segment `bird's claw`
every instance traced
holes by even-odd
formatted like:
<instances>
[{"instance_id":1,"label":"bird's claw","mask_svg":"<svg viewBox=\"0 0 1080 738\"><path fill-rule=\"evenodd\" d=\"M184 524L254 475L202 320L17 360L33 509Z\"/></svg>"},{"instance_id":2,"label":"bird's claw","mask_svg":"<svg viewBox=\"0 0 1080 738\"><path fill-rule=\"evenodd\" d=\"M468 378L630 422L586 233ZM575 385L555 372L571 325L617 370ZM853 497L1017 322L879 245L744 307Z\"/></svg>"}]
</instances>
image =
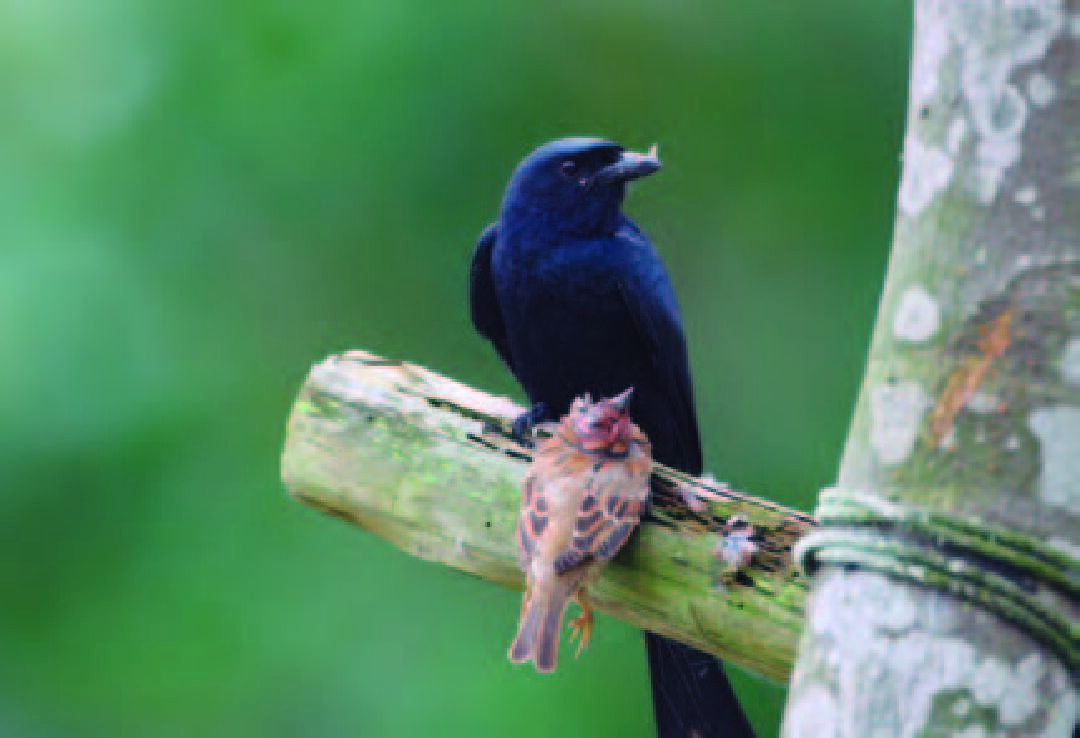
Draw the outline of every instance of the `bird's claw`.
<instances>
[{"instance_id":1,"label":"bird's claw","mask_svg":"<svg viewBox=\"0 0 1080 738\"><path fill-rule=\"evenodd\" d=\"M581 612L581 615L570 620L569 624L572 630L570 638L571 642L577 640L577 646L575 652L575 658L579 657L582 652L588 645L591 635L592 619L591 614L588 610Z\"/></svg>"},{"instance_id":2,"label":"bird's claw","mask_svg":"<svg viewBox=\"0 0 1080 738\"><path fill-rule=\"evenodd\" d=\"M518 444L530 448L534 447L533 434L535 427L549 417L549 410L546 403L538 402L512 422L511 435Z\"/></svg>"},{"instance_id":3,"label":"bird's claw","mask_svg":"<svg viewBox=\"0 0 1080 738\"><path fill-rule=\"evenodd\" d=\"M568 622L572 630L570 641L577 640L577 647L575 653L575 658L579 657L581 653L588 645L591 635L593 620L591 607L582 590L574 597L581 609L580 614Z\"/></svg>"}]
</instances>

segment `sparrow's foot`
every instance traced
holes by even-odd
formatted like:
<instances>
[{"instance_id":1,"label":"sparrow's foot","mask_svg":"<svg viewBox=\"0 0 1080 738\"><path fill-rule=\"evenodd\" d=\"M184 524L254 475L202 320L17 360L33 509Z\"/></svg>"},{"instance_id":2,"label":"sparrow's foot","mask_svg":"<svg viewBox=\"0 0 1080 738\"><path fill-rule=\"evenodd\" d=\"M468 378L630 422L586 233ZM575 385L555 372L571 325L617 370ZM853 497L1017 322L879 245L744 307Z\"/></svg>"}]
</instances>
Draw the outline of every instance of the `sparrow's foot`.
<instances>
[{"instance_id":1,"label":"sparrow's foot","mask_svg":"<svg viewBox=\"0 0 1080 738\"><path fill-rule=\"evenodd\" d=\"M575 653L575 657L578 657L587 646L591 636L591 630L593 621L591 608L585 596L584 592L580 592L575 596L575 600L581 608L581 614L577 617L570 620L569 624L572 630L571 637L571 641L578 639L578 644Z\"/></svg>"},{"instance_id":2,"label":"sparrow's foot","mask_svg":"<svg viewBox=\"0 0 1080 738\"><path fill-rule=\"evenodd\" d=\"M519 416L512 424L512 438L521 445L530 448L534 447L533 436L533 431L536 425L549 419L549 409L546 403L538 402L529 410Z\"/></svg>"}]
</instances>

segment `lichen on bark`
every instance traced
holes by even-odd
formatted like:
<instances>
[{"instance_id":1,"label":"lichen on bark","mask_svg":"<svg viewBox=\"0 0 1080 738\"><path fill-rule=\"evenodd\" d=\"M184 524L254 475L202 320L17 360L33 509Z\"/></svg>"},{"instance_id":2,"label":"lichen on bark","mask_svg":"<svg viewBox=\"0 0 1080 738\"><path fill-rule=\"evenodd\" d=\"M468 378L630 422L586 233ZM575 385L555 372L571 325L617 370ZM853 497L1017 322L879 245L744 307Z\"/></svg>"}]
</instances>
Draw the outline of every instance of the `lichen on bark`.
<instances>
[{"instance_id":1,"label":"lichen on bark","mask_svg":"<svg viewBox=\"0 0 1080 738\"><path fill-rule=\"evenodd\" d=\"M907 124L893 248L863 384L838 477L838 487L894 505L952 515L1017 532L1071 560L1068 570L1075 577L1080 540L1080 154L1080 55L1077 51L1078 11L1054 0L918 0ZM870 572L826 568L813 583L808 619L784 727L786 736L961 735L1071 736L1078 710L1074 681L1058 653L1003 620L966 601ZM1035 580L1030 593L1064 612L1075 636L1080 604Z\"/></svg>"}]
</instances>

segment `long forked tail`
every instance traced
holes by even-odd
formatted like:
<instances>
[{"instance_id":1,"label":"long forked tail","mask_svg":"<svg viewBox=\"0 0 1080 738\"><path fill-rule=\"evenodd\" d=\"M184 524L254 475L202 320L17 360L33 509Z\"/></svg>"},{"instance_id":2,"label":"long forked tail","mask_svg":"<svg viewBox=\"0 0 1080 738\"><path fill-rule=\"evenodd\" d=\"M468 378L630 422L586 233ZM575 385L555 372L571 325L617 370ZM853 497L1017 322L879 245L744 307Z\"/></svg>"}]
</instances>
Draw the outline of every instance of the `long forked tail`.
<instances>
[{"instance_id":1,"label":"long forked tail","mask_svg":"<svg viewBox=\"0 0 1080 738\"><path fill-rule=\"evenodd\" d=\"M534 593L525 603L517 633L508 653L511 663L524 663L532 660L538 672L551 673L556 667L560 634L564 614L568 601L568 595L561 591L546 593Z\"/></svg>"},{"instance_id":2,"label":"long forked tail","mask_svg":"<svg viewBox=\"0 0 1080 738\"><path fill-rule=\"evenodd\" d=\"M689 735L705 738L754 738L754 732L734 693L718 659L679 642L672 641L655 634L645 633L658 738L682 738Z\"/></svg>"}]
</instances>

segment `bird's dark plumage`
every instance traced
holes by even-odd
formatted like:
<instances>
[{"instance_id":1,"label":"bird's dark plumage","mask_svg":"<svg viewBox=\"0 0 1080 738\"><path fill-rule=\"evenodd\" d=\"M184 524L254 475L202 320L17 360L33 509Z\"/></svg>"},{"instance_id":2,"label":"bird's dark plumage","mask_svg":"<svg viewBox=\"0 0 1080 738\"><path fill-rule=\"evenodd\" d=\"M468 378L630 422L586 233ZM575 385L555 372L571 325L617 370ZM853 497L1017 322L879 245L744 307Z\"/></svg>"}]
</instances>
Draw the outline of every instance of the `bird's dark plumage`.
<instances>
[{"instance_id":1,"label":"bird's dark plumage","mask_svg":"<svg viewBox=\"0 0 1080 738\"><path fill-rule=\"evenodd\" d=\"M654 151L638 155L604 139L572 138L551 142L534 151L517 167L506 189L499 219L483 232L473 255L470 277L470 312L475 329L492 343L534 404L526 424L560 418L578 395L613 396L631 385L635 390L629 413L651 440L654 459L694 475L702 472L702 459L685 340L675 296L662 263L645 235L620 211L627 182L660 168ZM660 738L752 736L752 731L716 658L648 633L647 642L657 727Z\"/></svg>"}]
</instances>

